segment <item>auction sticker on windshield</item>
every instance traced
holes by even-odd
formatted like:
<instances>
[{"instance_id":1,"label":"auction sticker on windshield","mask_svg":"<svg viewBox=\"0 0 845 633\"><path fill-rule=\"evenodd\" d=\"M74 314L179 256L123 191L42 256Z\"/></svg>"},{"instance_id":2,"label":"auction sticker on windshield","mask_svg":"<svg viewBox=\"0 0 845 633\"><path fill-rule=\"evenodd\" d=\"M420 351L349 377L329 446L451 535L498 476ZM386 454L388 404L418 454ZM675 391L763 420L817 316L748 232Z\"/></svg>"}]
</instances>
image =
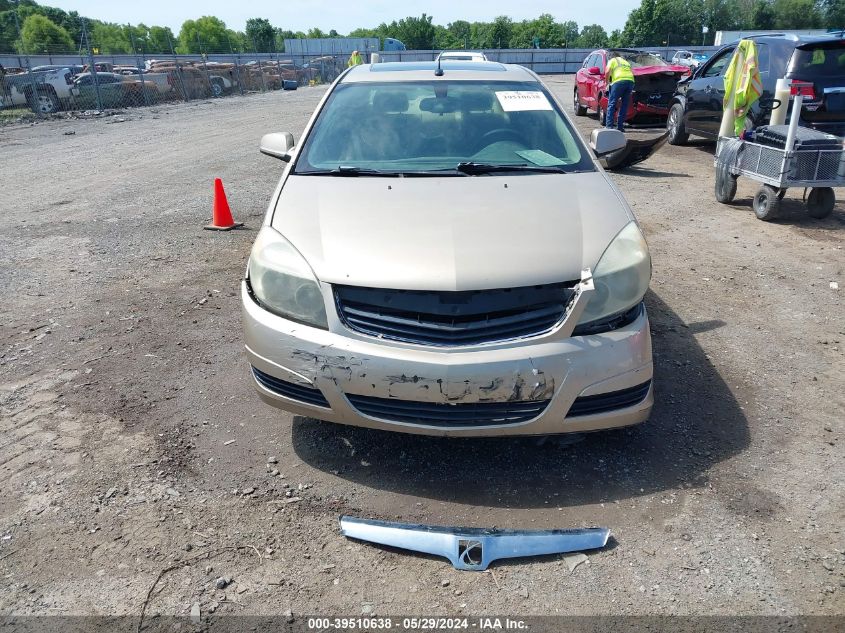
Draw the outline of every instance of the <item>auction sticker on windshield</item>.
<instances>
[{"instance_id":1,"label":"auction sticker on windshield","mask_svg":"<svg viewBox=\"0 0 845 633\"><path fill-rule=\"evenodd\" d=\"M552 110L552 106L545 94L538 91L498 91L495 93L502 108L505 112L520 111Z\"/></svg>"}]
</instances>

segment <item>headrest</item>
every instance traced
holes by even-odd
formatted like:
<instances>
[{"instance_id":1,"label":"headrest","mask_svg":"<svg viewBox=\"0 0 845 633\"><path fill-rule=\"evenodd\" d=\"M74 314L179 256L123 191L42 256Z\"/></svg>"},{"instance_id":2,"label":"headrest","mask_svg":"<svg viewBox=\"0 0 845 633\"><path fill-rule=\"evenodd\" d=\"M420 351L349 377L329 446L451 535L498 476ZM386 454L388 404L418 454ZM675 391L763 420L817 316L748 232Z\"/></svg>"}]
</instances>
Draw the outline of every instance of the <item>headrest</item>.
<instances>
[{"instance_id":1,"label":"headrest","mask_svg":"<svg viewBox=\"0 0 845 633\"><path fill-rule=\"evenodd\" d=\"M379 113L399 113L407 111L409 105L409 101L407 95L401 92L379 92L374 96L373 103L373 109Z\"/></svg>"},{"instance_id":2,"label":"headrest","mask_svg":"<svg viewBox=\"0 0 845 633\"><path fill-rule=\"evenodd\" d=\"M483 111L488 112L493 109L493 95L487 90L482 92L471 92L463 94L460 99L462 109L466 111Z\"/></svg>"}]
</instances>

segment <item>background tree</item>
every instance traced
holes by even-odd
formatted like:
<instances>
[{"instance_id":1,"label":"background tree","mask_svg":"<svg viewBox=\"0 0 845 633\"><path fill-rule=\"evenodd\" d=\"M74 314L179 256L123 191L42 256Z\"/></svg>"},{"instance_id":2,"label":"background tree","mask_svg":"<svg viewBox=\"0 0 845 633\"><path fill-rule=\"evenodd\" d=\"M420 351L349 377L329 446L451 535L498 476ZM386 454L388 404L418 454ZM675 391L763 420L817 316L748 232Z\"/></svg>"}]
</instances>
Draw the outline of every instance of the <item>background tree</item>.
<instances>
[{"instance_id":1,"label":"background tree","mask_svg":"<svg viewBox=\"0 0 845 633\"><path fill-rule=\"evenodd\" d=\"M15 18L15 10L5 10L0 12L0 51L12 52L16 51L19 35Z\"/></svg>"},{"instance_id":2,"label":"background tree","mask_svg":"<svg viewBox=\"0 0 845 633\"><path fill-rule=\"evenodd\" d=\"M90 41L93 47L99 49L100 53L105 54L120 54L131 53L132 49L127 31L123 26L111 23L96 22L91 25Z\"/></svg>"},{"instance_id":3,"label":"background tree","mask_svg":"<svg viewBox=\"0 0 845 633\"><path fill-rule=\"evenodd\" d=\"M562 34L562 41L560 45L566 47L574 47L577 43L579 36L579 28L577 22L573 21L566 21L561 24Z\"/></svg>"},{"instance_id":4,"label":"background tree","mask_svg":"<svg viewBox=\"0 0 845 633\"><path fill-rule=\"evenodd\" d=\"M248 40L255 43L258 52L275 52L275 30L269 20L262 18L249 18L246 22L245 34Z\"/></svg>"},{"instance_id":5,"label":"background tree","mask_svg":"<svg viewBox=\"0 0 845 633\"><path fill-rule=\"evenodd\" d=\"M822 26L822 16L818 6L814 0L774 0L773 6L775 17L775 28L780 29L803 29L818 28Z\"/></svg>"},{"instance_id":6,"label":"background tree","mask_svg":"<svg viewBox=\"0 0 845 633\"><path fill-rule=\"evenodd\" d=\"M154 53L167 53L171 52L171 41L175 45L176 39L172 31L169 27L153 26L149 28L148 43L148 47L147 52Z\"/></svg>"},{"instance_id":7,"label":"background tree","mask_svg":"<svg viewBox=\"0 0 845 633\"><path fill-rule=\"evenodd\" d=\"M408 49L429 50L435 48L435 37L436 33L435 28L432 23L432 17L423 13L420 18L412 17L408 17L401 20L395 24L395 28L391 29L395 34L389 34L381 35L382 38L386 36L398 39L404 43Z\"/></svg>"},{"instance_id":8,"label":"background tree","mask_svg":"<svg viewBox=\"0 0 845 633\"><path fill-rule=\"evenodd\" d=\"M513 21L507 16L497 16L494 20L487 32L487 46L494 48L509 48L511 38L513 31Z\"/></svg>"},{"instance_id":9,"label":"background tree","mask_svg":"<svg viewBox=\"0 0 845 633\"><path fill-rule=\"evenodd\" d=\"M20 49L22 53L35 54L65 52L74 52L75 44L66 30L42 15L34 14L26 18L21 27Z\"/></svg>"},{"instance_id":10,"label":"background tree","mask_svg":"<svg viewBox=\"0 0 845 633\"><path fill-rule=\"evenodd\" d=\"M578 38L577 46L581 48L603 48L608 46L610 39L607 33L603 27L597 24L593 24L584 26Z\"/></svg>"},{"instance_id":11,"label":"background tree","mask_svg":"<svg viewBox=\"0 0 845 633\"><path fill-rule=\"evenodd\" d=\"M482 48L489 45L489 32L492 25L490 23L474 22L470 24L470 48Z\"/></svg>"},{"instance_id":12,"label":"background tree","mask_svg":"<svg viewBox=\"0 0 845 633\"><path fill-rule=\"evenodd\" d=\"M457 20L454 22L450 23L446 26L446 30L452 38L456 45L456 48L460 47L464 48L471 47L471 26L469 22L464 20Z\"/></svg>"},{"instance_id":13,"label":"background tree","mask_svg":"<svg viewBox=\"0 0 845 633\"><path fill-rule=\"evenodd\" d=\"M179 42L176 52L183 54L210 52L229 52L229 39L225 23L217 17L209 16L204 16L194 20L186 20L180 29Z\"/></svg>"},{"instance_id":14,"label":"background tree","mask_svg":"<svg viewBox=\"0 0 845 633\"><path fill-rule=\"evenodd\" d=\"M821 5L824 12L824 17L826 25L831 28L837 28L841 29L845 28L845 0L823 0Z\"/></svg>"},{"instance_id":15,"label":"background tree","mask_svg":"<svg viewBox=\"0 0 845 633\"><path fill-rule=\"evenodd\" d=\"M766 30L775 28L775 17L774 10L770 2L766 0L757 0L753 6L751 24L751 28L758 30Z\"/></svg>"},{"instance_id":16,"label":"background tree","mask_svg":"<svg viewBox=\"0 0 845 633\"><path fill-rule=\"evenodd\" d=\"M555 21L554 17L550 14L543 14L533 20L525 20L514 25L513 31L509 45L513 48L533 48L535 37L539 39L540 48L550 48L562 46L565 39L564 27Z\"/></svg>"}]
</instances>

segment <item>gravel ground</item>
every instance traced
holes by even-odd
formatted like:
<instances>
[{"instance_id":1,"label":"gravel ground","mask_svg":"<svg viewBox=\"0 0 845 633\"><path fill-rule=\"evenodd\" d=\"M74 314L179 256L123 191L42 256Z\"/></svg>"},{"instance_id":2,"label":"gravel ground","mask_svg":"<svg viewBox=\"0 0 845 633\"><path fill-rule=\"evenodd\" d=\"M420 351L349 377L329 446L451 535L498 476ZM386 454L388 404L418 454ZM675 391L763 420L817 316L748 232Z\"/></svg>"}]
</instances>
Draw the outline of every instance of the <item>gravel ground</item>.
<instances>
[{"instance_id":1,"label":"gravel ground","mask_svg":"<svg viewBox=\"0 0 845 633\"><path fill-rule=\"evenodd\" d=\"M302 131L323 91L323 87L127 111L99 118L56 120L0 128L3 229L0 238L0 532L1 614L138 614L154 581L168 567L150 595L148 613L187 615L196 602L204 613L301 614L845 614L845 565L843 443L845 312L840 287L845 286L845 206L823 222L803 215L799 192L789 192L781 221L763 224L751 212L752 184L742 181L735 205L719 205L713 197L712 146L666 147L645 164L614 176L644 227L654 258L654 276L647 302L654 337L656 404L651 421L631 429L589 435L577 444L554 438L447 440L354 429L288 415L263 405L254 394L242 352L237 290L249 249L282 166L256 151L265 131ZM499 563L488 573L460 573L439 559L347 541L337 531L340 513L427 523L530 528L609 526L615 539L571 572L561 556ZM223 178L234 214L248 230L217 234L201 230L210 215L212 177ZM547 78L569 112L571 78ZM585 135L597 124L593 117L575 120Z\"/></svg>"}]
</instances>

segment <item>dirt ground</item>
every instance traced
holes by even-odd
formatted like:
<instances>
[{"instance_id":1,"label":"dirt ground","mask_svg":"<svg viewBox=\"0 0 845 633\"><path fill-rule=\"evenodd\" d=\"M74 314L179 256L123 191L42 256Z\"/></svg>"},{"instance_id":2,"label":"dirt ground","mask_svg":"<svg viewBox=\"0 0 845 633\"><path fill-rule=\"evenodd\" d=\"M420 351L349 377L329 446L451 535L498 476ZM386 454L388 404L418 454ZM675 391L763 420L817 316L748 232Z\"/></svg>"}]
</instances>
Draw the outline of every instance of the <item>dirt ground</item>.
<instances>
[{"instance_id":1,"label":"dirt ground","mask_svg":"<svg viewBox=\"0 0 845 633\"><path fill-rule=\"evenodd\" d=\"M197 602L203 613L360 615L365 614L845 614L845 470L843 464L845 437L845 204L824 221L804 215L798 190L787 195L782 220L758 222L750 208L753 185L742 180L735 205L720 205L713 198L712 146L665 147L647 163L613 176L640 220L652 250L655 274L646 300L654 336L656 405L651 421L634 428L589 435L575 444L556 438L445 440L349 428L292 416L266 406L255 395L242 350L237 285L282 164L257 153L259 137L267 131L302 131L324 87L120 112L114 115L0 127L0 289L0 575L0 614L138 614L160 572L168 567L150 595L148 613L186 615ZM348 541L338 533L342 513L422 523L523 528L609 526L612 544L570 572L561 555L498 563L490 573L458 572L444 560ZM210 215L213 177L222 177L234 214L248 229L220 234L201 230ZM558 76L547 79L569 113L572 78ZM574 119L585 136L597 123L588 117Z\"/></svg>"}]
</instances>

